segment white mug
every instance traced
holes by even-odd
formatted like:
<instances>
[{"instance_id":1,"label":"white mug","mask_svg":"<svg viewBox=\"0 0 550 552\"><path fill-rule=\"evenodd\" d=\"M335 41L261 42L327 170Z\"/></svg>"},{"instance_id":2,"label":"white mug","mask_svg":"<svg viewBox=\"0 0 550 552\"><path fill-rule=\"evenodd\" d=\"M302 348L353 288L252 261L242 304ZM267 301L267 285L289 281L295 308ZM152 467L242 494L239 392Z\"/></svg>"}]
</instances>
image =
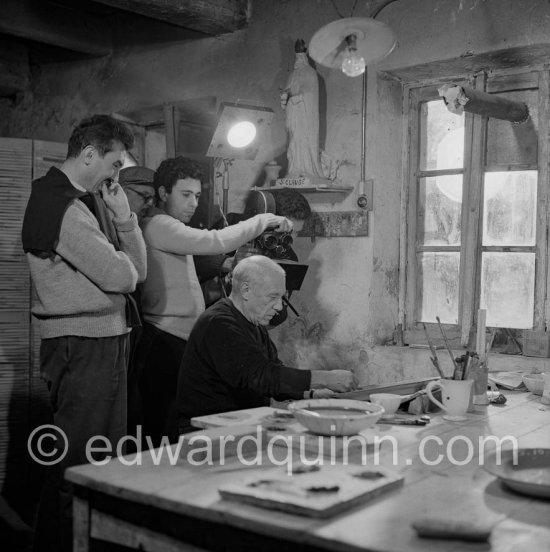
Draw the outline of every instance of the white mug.
<instances>
[{"instance_id":1,"label":"white mug","mask_svg":"<svg viewBox=\"0 0 550 552\"><path fill-rule=\"evenodd\" d=\"M550 374L542 373L541 375L544 383L543 384L543 391L541 399L542 404L550 405Z\"/></svg>"},{"instance_id":2,"label":"white mug","mask_svg":"<svg viewBox=\"0 0 550 552\"><path fill-rule=\"evenodd\" d=\"M441 379L443 380L430 381L426 387L427 394L430 400L448 413L443 416L446 420L454 421L462 421L467 419L466 413L468 409L473 380L459 380ZM432 393L433 388L441 388L442 396L442 403L435 398Z\"/></svg>"}]
</instances>

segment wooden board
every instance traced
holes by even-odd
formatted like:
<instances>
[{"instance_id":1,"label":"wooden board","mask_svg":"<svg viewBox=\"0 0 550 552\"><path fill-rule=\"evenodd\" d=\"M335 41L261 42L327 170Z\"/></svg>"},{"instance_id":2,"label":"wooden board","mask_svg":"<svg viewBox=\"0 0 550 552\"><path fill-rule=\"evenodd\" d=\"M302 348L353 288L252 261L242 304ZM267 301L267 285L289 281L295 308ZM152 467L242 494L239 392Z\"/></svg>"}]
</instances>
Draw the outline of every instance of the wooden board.
<instances>
[{"instance_id":1,"label":"wooden board","mask_svg":"<svg viewBox=\"0 0 550 552\"><path fill-rule=\"evenodd\" d=\"M372 393L392 393L402 395L406 395L414 393L422 389L427 385L429 381L441 379L437 377L431 377L414 380L406 380L397 382L390 384L369 386L353 391L338 394L338 398L352 399L357 400L368 400Z\"/></svg>"},{"instance_id":2,"label":"wooden board","mask_svg":"<svg viewBox=\"0 0 550 552\"><path fill-rule=\"evenodd\" d=\"M324 466L317 471L297 474L289 474L280 468L242 482L227 485L219 488L220 495L224 498L258 506L316 518L326 518L340 513L356 505L372 499L381 493L402 485L404 478L386 469L358 467Z\"/></svg>"},{"instance_id":3,"label":"wooden board","mask_svg":"<svg viewBox=\"0 0 550 552\"><path fill-rule=\"evenodd\" d=\"M380 436L378 425L365 430L356 436L325 436L317 435L309 431L304 427L286 410L267 407L259 407L250 409L222 413L193 418L190 420L193 426L203 428L216 428L232 426L261 426L265 432L264 439L280 446L287 446L294 450L310 454L306 454L307 459L330 455L336 458L347 458L366 452L368 447L373 445L376 436Z\"/></svg>"},{"instance_id":4,"label":"wooden board","mask_svg":"<svg viewBox=\"0 0 550 552\"><path fill-rule=\"evenodd\" d=\"M200 428L209 428L222 427L236 425L255 425L260 424L263 418L276 412L283 413L287 411L280 409L276 409L269 407L259 407L255 408L234 411L208 415L191 418L191 425Z\"/></svg>"},{"instance_id":5,"label":"wooden board","mask_svg":"<svg viewBox=\"0 0 550 552\"><path fill-rule=\"evenodd\" d=\"M227 426L200 430L195 432L187 433L181 441L181 447L179 447L179 457L190 463L196 463L215 462L223 465L228 457L241 455L245 457L250 454L259 454L259 449L264 448L266 441L263 429L259 426L237 425L239 426Z\"/></svg>"}]
</instances>

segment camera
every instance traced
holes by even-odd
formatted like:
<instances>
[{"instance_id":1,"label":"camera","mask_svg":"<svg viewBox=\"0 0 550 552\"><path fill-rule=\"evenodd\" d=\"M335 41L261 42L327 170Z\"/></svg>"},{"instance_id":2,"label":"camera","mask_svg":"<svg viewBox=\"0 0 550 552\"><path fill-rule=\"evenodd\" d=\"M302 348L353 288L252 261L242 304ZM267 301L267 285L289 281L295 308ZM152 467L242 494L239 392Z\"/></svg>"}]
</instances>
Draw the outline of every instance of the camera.
<instances>
[{"instance_id":1,"label":"camera","mask_svg":"<svg viewBox=\"0 0 550 552\"><path fill-rule=\"evenodd\" d=\"M280 232L268 231L259 235L254 241L254 246L262 252L262 254L271 258L280 258L286 256L293 242L292 234L288 232Z\"/></svg>"}]
</instances>

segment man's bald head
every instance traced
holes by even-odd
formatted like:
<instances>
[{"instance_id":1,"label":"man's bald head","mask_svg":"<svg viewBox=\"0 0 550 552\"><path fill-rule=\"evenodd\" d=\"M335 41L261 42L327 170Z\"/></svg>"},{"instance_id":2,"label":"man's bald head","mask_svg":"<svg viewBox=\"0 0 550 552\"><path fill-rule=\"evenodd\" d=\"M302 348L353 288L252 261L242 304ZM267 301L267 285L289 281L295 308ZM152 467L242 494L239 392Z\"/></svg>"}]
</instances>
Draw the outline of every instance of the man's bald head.
<instances>
[{"instance_id":1,"label":"man's bald head","mask_svg":"<svg viewBox=\"0 0 550 552\"><path fill-rule=\"evenodd\" d=\"M238 263L233 272L231 298L236 306L249 321L257 325L268 325L272 317L282 309L282 298L286 292L285 285L285 272L276 262L262 255L255 255L244 259Z\"/></svg>"},{"instance_id":2,"label":"man's bald head","mask_svg":"<svg viewBox=\"0 0 550 552\"><path fill-rule=\"evenodd\" d=\"M239 262L233 271L232 280L232 284L233 288L239 288L241 284L245 282L255 284L260 284L268 278L281 276L285 279L286 273L277 263L265 256L261 255L256 255L247 257Z\"/></svg>"}]
</instances>

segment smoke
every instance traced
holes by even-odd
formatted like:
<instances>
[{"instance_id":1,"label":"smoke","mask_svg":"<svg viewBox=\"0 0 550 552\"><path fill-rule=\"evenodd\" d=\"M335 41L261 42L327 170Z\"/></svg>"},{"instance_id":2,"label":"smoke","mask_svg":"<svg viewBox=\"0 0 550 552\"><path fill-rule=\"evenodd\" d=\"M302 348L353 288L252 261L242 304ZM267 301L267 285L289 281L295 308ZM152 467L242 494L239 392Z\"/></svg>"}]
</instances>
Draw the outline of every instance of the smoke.
<instances>
[{"instance_id":1,"label":"smoke","mask_svg":"<svg viewBox=\"0 0 550 552\"><path fill-rule=\"evenodd\" d=\"M310 342L302 340L298 340L293 343L295 352L296 366L303 369L312 370L349 370L355 372L359 371L360 363L358 356L349 345L344 345L333 342L322 344Z\"/></svg>"}]
</instances>

